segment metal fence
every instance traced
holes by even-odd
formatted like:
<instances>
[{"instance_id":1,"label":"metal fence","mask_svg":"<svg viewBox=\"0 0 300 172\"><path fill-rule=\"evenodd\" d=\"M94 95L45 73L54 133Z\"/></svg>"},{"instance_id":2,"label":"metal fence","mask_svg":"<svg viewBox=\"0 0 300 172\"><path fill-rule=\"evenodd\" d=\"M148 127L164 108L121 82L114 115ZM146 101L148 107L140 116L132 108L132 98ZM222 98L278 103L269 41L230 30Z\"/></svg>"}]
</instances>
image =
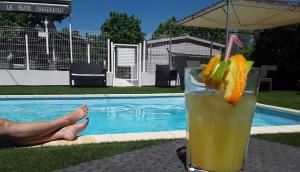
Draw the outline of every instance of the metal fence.
<instances>
[{"instance_id":1,"label":"metal fence","mask_svg":"<svg viewBox=\"0 0 300 172\"><path fill-rule=\"evenodd\" d=\"M64 29L60 30L52 29L45 30L44 28L0 27L0 69L41 70L69 70L70 63L93 63L100 64L106 68L109 63L107 60L112 61L111 50L107 35L96 32L86 32L74 31L70 34L69 29ZM183 59L185 64L189 61L199 61L206 62L209 57L223 50L224 45L213 42L209 40L185 35L178 36L158 35L151 35L150 39L145 40L141 46L141 61L139 61L143 72L155 73L156 65L164 65L168 64L172 68L177 68L179 63L181 63ZM123 67L116 71L116 76L122 75L128 78L136 68L130 69ZM138 54L136 49L134 55ZM110 53L110 59L107 58ZM116 56L119 55L117 50ZM109 68L113 68L111 64Z\"/></svg>"},{"instance_id":2,"label":"metal fence","mask_svg":"<svg viewBox=\"0 0 300 172\"><path fill-rule=\"evenodd\" d=\"M57 30L55 29L44 30L44 28L1 27L0 28L0 69L41 70L69 70L69 66L71 62L76 63L92 63L101 64L106 68L107 50L107 36L103 34L95 32L86 32L74 31L70 34L68 29Z\"/></svg>"}]
</instances>

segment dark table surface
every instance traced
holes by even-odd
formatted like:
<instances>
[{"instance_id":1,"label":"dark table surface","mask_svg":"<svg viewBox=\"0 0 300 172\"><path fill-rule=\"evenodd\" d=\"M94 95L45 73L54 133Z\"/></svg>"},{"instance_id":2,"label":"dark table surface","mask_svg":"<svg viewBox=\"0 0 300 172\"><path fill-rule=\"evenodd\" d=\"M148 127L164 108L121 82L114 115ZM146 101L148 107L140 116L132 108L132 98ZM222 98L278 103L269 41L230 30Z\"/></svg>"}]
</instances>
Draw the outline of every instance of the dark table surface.
<instances>
[{"instance_id":1,"label":"dark table surface","mask_svg":"<svg viewBox=\"0 0 300 172\"><path fill-rule=\"evenodd\" d=\"M58 172L77 172L81 171L104 172L153 172L184 172L185 170L184 166L176 154L176 149L185 145L185 140L181 139L164 143L141 149L101 159L79 164L79 165L69 167L64 169L56 170ZM300 172L300 149L296 147L286 145L263 140L255 138L251 138L250 140L248 153L243 171L248 172Z\"/></svg>"}]
</instances>

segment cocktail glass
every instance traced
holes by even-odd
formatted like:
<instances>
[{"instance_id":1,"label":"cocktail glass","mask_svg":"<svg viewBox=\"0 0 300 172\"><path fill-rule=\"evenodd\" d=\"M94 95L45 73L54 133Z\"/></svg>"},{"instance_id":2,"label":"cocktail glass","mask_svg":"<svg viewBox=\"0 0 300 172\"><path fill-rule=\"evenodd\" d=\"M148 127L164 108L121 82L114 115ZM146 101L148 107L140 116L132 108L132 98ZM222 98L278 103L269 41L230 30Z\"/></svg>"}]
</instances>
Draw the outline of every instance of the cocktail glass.
<instances>
[{"instance_id":1,"label":"cocktail glass","mask_svg":"<svg viewBox=\"0 0 300 172\"><path fill-rule=\"evenodd\" d=\"M252 69L249 73L246 87L240 101L233 105L226 102L223 97L224 95L218 90L208 88L199 78L200 68L185 68L185 100L187 112L187 127L186 131L187 149L187 167L189 171L230 172L241 171L245 159L248 145L251 126L256 104L256 96L258 92L259 69Z\"/></svg>"}]
</instances>

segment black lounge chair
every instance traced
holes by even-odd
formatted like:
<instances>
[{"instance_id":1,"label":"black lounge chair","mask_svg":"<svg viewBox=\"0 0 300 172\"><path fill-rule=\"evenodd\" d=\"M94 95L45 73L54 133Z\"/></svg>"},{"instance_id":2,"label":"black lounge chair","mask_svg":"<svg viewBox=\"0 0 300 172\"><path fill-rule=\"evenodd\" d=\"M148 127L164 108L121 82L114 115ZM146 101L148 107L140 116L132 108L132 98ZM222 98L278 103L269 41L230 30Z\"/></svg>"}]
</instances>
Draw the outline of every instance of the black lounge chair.
<instances>
[{"instance_id":1,"label":"black lounge chair","mask_svg":"<svg viewBox=\"0 0 300 172\"><path fill-rule=\"evenodd\" d=\"M156 65L155 86L158 87L170 87L172 79L173 80L175 81L175 85L177 86L177 70L170 70L170 69L169 65Z\"/></svg>"},{"instance_id":2,"label":"black lounge chair","mask_svg":"<svg viewBox=\"0 0 300 172\"><path fill-rule=\"evenodd\" d=\"M103 67L99 64L72 64L71 63L69 72L70 82L70 86L99 86L105 87L106 85L106 70L102 68ZM72 81L74 81L74 85L73 85Z\"/></svg>"},{"instance_id":3,"label":"black lounge chair","mask_svg":"<svg viewBox=\"0 0 300 172\"><path fill-rule=\"evenodd\" d=\"M263 82L269 83L269 91L272 91L272 83L273 79L274 78L270 77L269 78L268 71L275 71L277 70L277 66L275 65L262 65L260 69L260 83L265 83Z\"/></svg>"},{"instance_id":4,"label":"black lounge chair","mask_svg":"<svg viewBox=\"0 0 300 172\"><path fill-rule=\"evenodd\" d=\"M179 85L178 84L178 72L175 68L174 70L170 70L169 75L169 87L171 85L171 81L175 81L175 86Z\"/></svg>"}]
</instances>

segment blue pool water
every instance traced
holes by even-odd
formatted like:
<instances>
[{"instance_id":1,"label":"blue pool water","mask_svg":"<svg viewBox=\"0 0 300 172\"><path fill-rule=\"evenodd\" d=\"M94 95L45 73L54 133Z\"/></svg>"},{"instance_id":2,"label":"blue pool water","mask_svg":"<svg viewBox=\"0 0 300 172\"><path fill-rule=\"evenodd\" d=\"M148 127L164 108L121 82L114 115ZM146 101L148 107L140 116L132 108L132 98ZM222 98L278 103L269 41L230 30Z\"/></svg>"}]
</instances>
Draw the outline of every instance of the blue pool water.
<instances>
[{"instance_id":1,"label":"blue pool water","mask_svg":"<svg viewBox=\"0 0 300 172\"><path fill-rule=\"evenodd\" d=\"M14 121L45 121L57 118L73 110L83 104L88 104L89 108L90 108L88 116L90 119L90 123L86 130L84 130L80 135L95 134L104 134L142 132L168 131L173 130L185 130L186 124L186 118L183 97L143 97L141 98L80 98L58 99L0 99L0 118L5 118ZM293 115L259 108L257 107L253 123L253 126L267 126L290 125L300 125L300 116Z\"/></svg>"}]
</instances>

